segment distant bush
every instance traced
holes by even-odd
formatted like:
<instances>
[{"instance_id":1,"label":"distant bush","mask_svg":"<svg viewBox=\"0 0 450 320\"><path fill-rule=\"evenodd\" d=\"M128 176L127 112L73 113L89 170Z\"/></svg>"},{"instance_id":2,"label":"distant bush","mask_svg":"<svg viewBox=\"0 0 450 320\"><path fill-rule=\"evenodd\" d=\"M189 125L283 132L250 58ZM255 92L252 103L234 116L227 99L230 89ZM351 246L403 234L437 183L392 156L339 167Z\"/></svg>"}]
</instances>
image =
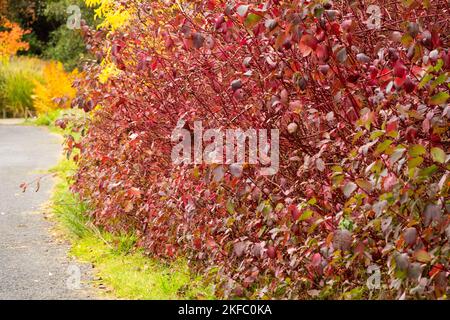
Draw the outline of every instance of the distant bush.
<instances>
[{"instance_id":1,"label":"distant bush","mask_svg":"<svg viewBox=\"0 0 450 320\"><path fill-rule=\"evenodd\" d=\"M56 60L62 62L67 71L80 66L83 61L90 57L86 53L86 49L83 43L80 31L76 29L72 30L67 27L67 22L70 15L66 10L72 5L76 5L80 7L82 19L91 25L94 25L94 14L86 5L83 0L47 0L43 1L37 0L20 0L8 1L4 0L0 5L0 16L3 15L11 21L14 21L16 26L20 26L24 29L28 30L23 38L28 44L27 46L28 50L26 54L33 56L38 56L44 59L51 60ZM0 45L0 53L2 49Z\"/></svg>"},{"instance_id":2,"label":"distant bush","mask_svg":"<svg viewBox=\"0 0 450 320\"><path fill-rule=\"evenodd\" d=\"M84 59L87 55L85 45L82 37L77 31L69 30L65 25L51 33L50 40L47 44L43 52L43 56L44 58L62 62L66 70L72 70L80 66Z\"/></svg>"},{"instance_id":3,"label":"distant bush","mask_svg":"<svg viewBox=\"0 0 450 320\"><path fill-rule=\"evenodd\" d=\"M40 59L21 57L17 57L7 61L3 61L0 65L0 116L5 115L9 117L21 117L25 116L26 112L34 110L32 96L36 83L41 83L43 80L43 75L42 70L45 64Z\"/></svg>"},{"instance_id":4,"label":"distant bush","mask_svg":"<svg viewBox=\"0 0 450 320\"><path fill-rule=\"evenodd\" d=\"M20 57L15 57L0 64L0 116L5 115L9 117L24 117L27 111L35 112L41 115L60 109L66 109L70 107L71 102L75 95L76 91L72 86L72 84L78 74L76 69L69 73L65 71L61 63L52 61L48 62L36 58Z\"/></svg>"},{"instance_id":5,"label":"distant bush","mask_svg":"<svg viewBox=\"0 0 450 320\"><path fill-rule=\"evenodd\" d=\"M35 85L33 98L34 102L34 108L38 114L43 114L56 109L66 109L70 107L72 99L75 97L76 91L72 86L72 84L78 74L76 69L70 73L67 73L64 69L62 63L58 62L48 62L43 69L43 81L35 80Z\"/></svg>"},{"instance_id":6,"label":"distant bush","mask_svg":"<svg viewBox=\"0 0 450 320\"><path fill-rule=\"evenodd\" d=\"M94 25L94 19L92 10L88 9L83 0L48 0L46 3L43 13L45 19L53 25L59 25L56 29L51 31L49 35L49 39L43 51L43 57L52 60L56 60L62 62L66 70L72 70L80 66L83 61L89 57L81 34L79 30L70 30L66 25L68 18L67 8L72 5L77 5L80 9L82 18L88 25Z\"/></svg>"},{"instance_id":7,"label":"distant bush","mask_svg":"<svg viewBox=\"0 0 450 320\"><path fill-rule=\"evenodd\" d=\"M4 17L0 16L0 60L10 59L8 57L14 56L18 51L23 50L27 51L30 45L22 40L23 36L30 32L29 31L25 31L16 23L11 22Z\"/></svg>"}]
</instances>

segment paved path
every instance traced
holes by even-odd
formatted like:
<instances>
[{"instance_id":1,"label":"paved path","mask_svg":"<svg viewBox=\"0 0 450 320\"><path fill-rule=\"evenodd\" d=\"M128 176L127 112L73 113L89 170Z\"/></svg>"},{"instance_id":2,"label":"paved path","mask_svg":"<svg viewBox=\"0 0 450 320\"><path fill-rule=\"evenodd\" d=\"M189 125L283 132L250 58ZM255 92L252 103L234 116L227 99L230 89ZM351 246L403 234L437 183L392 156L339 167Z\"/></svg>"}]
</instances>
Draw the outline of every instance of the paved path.
<instances>
[{"instance_id":1,"label":"paved path","mask_svg":"<svg viewBox=\"0 0 450 320\"><path fill-rule=\"evenodd\" d=\"M61 138L48 132L45 128L18 125L11 122L5 123L0 120L0 299L88 299L92 298L92 292L84 283L89 272L89 268L74 261L67 257L68 244L51 236L52 228L51 222L47 221L44 214L45 208L44 204L48 202L53 182L53 178L47 178L42 181L40 191L36 193L33 187L24 194L19 187L22 182L30 182L57 163L61 153ZM71 271L77 264L81 269L82 288L78 290L70 290L67 283Z\"/></svg>"}]
</instances>

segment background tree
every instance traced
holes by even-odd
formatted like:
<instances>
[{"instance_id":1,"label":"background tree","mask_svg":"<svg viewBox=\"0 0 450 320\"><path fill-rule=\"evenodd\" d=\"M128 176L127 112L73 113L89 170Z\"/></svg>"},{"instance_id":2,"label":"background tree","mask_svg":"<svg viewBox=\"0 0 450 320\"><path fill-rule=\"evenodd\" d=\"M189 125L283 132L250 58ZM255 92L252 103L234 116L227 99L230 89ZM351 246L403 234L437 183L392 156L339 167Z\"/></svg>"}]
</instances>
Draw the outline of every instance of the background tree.
<instances>
[{"instance_id":1,"label":"background tree","mask_svg":"<svg viewBox=\"0 0 450 320\"><path fill-rule=\"evenodd\" d=\"M29 43L29 50L27 54L38 56L48 59L61 61L64 65L66 69L72 69L78 66L84 59L86 55L85 46L78 30L72 30L67 27L67 20L69 16L67 12L68 7L72 5L76 5L80 7L83 20L92 25L94 21L92 11L80 0L0 0L0 12L10 20L19 23L23 28L32 31L24 37L24 40Z\"/></svg>"},{"instance_id":2,"label":"background tree","mask_svg":"<svg viewBox=\"0 0 450 320\"><path fill-rule=\"evenodd\" d=\"M72 69L80 65L81 62L85 60L86 56L86 50L84 42L79 30L72 30L67 27L67 21L69 14L66 10L72 5L80 6L82 19L89 25L93 25L94 21L93 15L90 9L87 8L83 1L65 0L46 0L46 6L43 12L47 22L52 26L52 31L49 33L46 47L43 51L43 56L48 59L62 61L66 69Z\"/></svg>"}]
</instances>

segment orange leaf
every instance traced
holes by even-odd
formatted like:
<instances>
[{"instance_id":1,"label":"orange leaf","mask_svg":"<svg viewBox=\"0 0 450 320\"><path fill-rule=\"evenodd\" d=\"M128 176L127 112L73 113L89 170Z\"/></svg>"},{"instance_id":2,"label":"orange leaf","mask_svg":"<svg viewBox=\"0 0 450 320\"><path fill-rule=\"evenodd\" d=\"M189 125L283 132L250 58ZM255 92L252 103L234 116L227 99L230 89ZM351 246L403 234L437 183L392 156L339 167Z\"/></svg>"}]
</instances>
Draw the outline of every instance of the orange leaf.
<instances>
[{"instance_id":1,"label":"orange leaf","mask_svg":"<svg viewBox=\"0 0 450 320\"><path fill-rule=\"evenodd\" d=\"M428 252L423 249L418 249L414 254L414 258L418 261L423 263L427 263L431 261L432 257Z\"/></svg>"}]
</instances>

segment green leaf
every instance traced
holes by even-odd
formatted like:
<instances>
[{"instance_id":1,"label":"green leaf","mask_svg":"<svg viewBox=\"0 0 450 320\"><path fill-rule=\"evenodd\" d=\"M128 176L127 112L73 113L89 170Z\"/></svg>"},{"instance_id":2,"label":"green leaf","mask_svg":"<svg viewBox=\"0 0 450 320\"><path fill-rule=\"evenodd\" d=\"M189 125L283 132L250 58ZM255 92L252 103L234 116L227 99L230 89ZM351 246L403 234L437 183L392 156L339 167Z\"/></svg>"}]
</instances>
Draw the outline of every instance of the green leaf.
<instances>
[{"instance_id":1,"label":"green leaf","mask_svg":"<svg viewBox=\"0 0 450 320\"><path fill-rule=\"evenodd\" d=\"M420 249L413 254L415 255L413 255L416 260L423 263L427 263L431 261L432 260L432 256L426 251L424 249Z\"/></svg>"},{"instance_id":2,"label":"green leaf","mask_svg":"<svg viewBox=\"0 0 450 320\"><path fill-rule=\"evenodd\" d=\"M436 78L430 87L431 92L432 91L438 86L442 84L446 81L448 77L446 73L442 73L438 78Z\"/></svg>"},{"instance_id":3,"label":"green leaf","mask_svg":"<svg viewBox=\"0 0 450 320\"><path fill-rule=\"evenodd\" d=\"M315 6L314 9L313 13L316 18L320 18L320 17L323 13L324 12L324 8L321 6Z\"/></svg>"},{"instance_id":4,"label":"green leaf","mask_svg":"<svg viewBox=\"0 0 450 320\"><path fill-rule=\"evenodd\" d=\"M282 203L278 203L275 208L276 213L277 212L281 212L284 207L284 204Z\"/></svg>"},{"instance_id":5,"label":"green leaf","mask_svg":"<svg viewBox=\"0 0 450 320\"><path fill-rule=\"evenodd\" d=\"M352 143L355 143L360 137L361 139L361 137L364 133L362 130L360 131L358 131L355 135L352 140Z\"/></svg>"},{"instance_id":6,"label":"green leaf","mask_svg":"<svg viewBox=\"0 0 450 320\"><path fill-rule=\"evenodd\" d=\"M408 7L409 7L416 1L412 0L404 0L402 1L403 5L404 5Z\"/></svg>"},{"instance_id":7,"label":"green leaf","mask_svg":"<svg viewBox=\"0 0 450 320\"><path fill-rule=\"evenodd\" d=\"M407 34L404 34L401 39L401 43L406 47L408 47L412 44L414 40L411 35Z\"/></svg>"},{"instance_id":8,"label":"green leaf","mask_svg":"<svg viewBox=\"0 0 450 320\"><path fill-rule=\"evenodd\" d=\"M258 237L262 237L264 234L267 228L267 226L263 226L259 231L258 233Z\"/></svg>"},{"instance_id":9,"label":"green leaf","mask_svg":"<svg viewBox=\"0 0 450 320\"><path fill-rule=\"evenodd\" d=\"M365 180L361 179L357 179L356 182L357 185L362 189L367 192L371 192L372 190L372 184L369 182Z\"/></svg>"},{"instance_id":10,"label":"green leaf","mask_svg":"<svg viewBox=\"0 0 450 320\"><path fill-rule=\"evenodd\" d=\"M439 72L442 68L444 64L444 63L443 59L438 59L438 60L435 66L434 65L434 70L435 72Z\"/></svg>"},{"instance_id":11,"label":"green leaf","mask_svg":"<svg viewBox=\"0 0 450 320\"><path fill-rule=\"evenodd\" d=\"M384 135L384 131L382 130L377 130L373 132L372 132L370 136L370 139L373 140L374 140L383 135Z\"/></svg>"},{"instance_id":12,"label":"green leaf","mask_svg":"<svg viewBox=\"0 0 450 320\"><path fill-rule=\"evenodd\" d=\"M419 175L424 177L428 177L435 173L438 169L439 168L435 165L433 165L424 169L419 172Z\"/></svg>"},{"instance_id":13,"label":"green leaf","mask_svg":"<svg viewBox=\"0 0 450 320\"><path fill-rule=\"evenodd\" d=\"M245 21L245 26L248 28L253 28L262 18L262 16L252 13L250 13L247 17Z\"/></svg>"},{"instance_id":14,"label":"green leaf","mask_svg":"<svg viewBox=\"0 0 450 320\"><path fill-rule=\"evenodd\" d=\"M421 157L416 157L414 158L413 158L409 160L408 161L408 167L409 169L418 167L419 165L423 163L424 159Z\"/></svg>"},{"instance_id":15,"label":"green leaf","mask_svg":"<svg viewBox=\"0 0 450 320\"><path fill-rule=\"evenodd\" d=\"M421 145L416 144L411 147L410 147L409 151L408 151L411 157L417 157L426 153L426 149Z\"/></svg>"},{"instance_id":16,"label":"green leaf","mask_svg":"<svg viewBox=\"0 0 450 320\"><path fill-rule=\"evenodd\" d=\"M385 141L377 145L377 147L375 151L375 153L379 154L385 151L393 142L392 140L385 140Z\"/></svg>"},{"instance_id":17,"label":"green leaf","mask_svg":"<svg viewBox=\"0 0 450 320\"><path fill-rule=\"evenodd\" d=\"M235 213L234 204L233 205L232 201L227 201L226 208L229 214L233 214Z\"/></svg>"},{"instance_id":18,"label":"green leaf","mask_svg":"<svg viewBox=\"0 0 450 320\"><path fill-rule=\"evenodd\" d=\"M447 92L440 92L438 93L432 97L430 99L429 103L433 105L441 105L447 102L447 101L450 96Z\"/></svg>"},{"instance_id":19,"label":"green leaf","mask_svg":"<svg viewBox=\"0 0 450 320\"><path fill-rule=\"evenodd\" d=\"M365 168L366 172L366 173L371 172L376 173L380 173L383 167L383 165L381 161L377 160L378 161L375 161Z\"/></svg>"},{"instance_id":20,"label":"green leaf","mask_svg":"<svg viewBox=\"0 0 450 320\"><path fill-rule=\"evenodd\" d=\"M345 217L340 221L339 226L339 227L342 231L343 230L353 231L354 227L354 223L350 218L346 217Z\"/></svg>"},{"instance_id":21,"label":"green leaf","mask_svg":"<svg viewBox=\"0 0 450 320\"><path fill-rule=\"evenodd\" d=\"M299 219L301 221L307 220L308 219L312 216L313 212L312 210L305 210L302 214Z\"/></svg>"},{"instance_id":22,"label":"green leaf","mask_svg":"<svg viewBox=\"0 0 450 320\"><path fill-rule=\"evenodd\" d=\"M424 87L433 77L431 74L426 74L422 79L419 84L418 87L420 89Z\"/></svg>"},{"instance_id":23,"label":"green leaf","mask_svg":"<svg viewBox=\"0 0 450 320\"><path fill-rule=\"evenodd\" d=\"M341 183L345 177L343 174L338 174L334 176L333 175L332 180L333 186L338 187Z\"/></svg>"},{"instance_id":24,"label":"green leaf","mask_svg":"<svg viewBox=\"0 0 450 320\"><path fill-rule=\"evenodd\" d=\"M392 131L390 131L387 135L388 137L397 138L399 135L398 131L396 130Z\"/></svg>"},{"instance_id":25,"label":"green leaf","mask_svg":"<svg viewBox=\"0 0 450 320\"><path fill-rule=\"evenodd\" d=\"M440 163L444 163L446 158L446 154L445 153L441 148L435 147L431 149L431 153L432 159L436 162Z\"/></svg>"}]
</instances>

